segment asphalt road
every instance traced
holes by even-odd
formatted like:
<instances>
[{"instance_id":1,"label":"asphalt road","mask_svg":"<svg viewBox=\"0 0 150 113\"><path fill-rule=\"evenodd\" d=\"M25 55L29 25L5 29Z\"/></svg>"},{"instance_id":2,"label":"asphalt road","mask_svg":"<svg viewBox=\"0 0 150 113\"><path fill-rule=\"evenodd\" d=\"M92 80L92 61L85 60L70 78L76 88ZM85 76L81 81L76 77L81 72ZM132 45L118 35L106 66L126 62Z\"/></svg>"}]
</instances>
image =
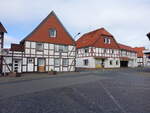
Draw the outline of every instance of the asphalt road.
<instances>
[{"instance_id":1,"label":"asphalt road","mask_svg":"<svg viewBox=\"0 0 150 113\"><path fill-rule=\"evenodd\" d=\"M125 70L101 72L101 71L88 72L76 75L70 75L72 76L66 75L66 76L41 79L28 81L19 82L15 82L4 84L0 84L0 113L150 113L150 72L141 70L129 69L125 69Z\"/></svg>"}]
</instances>

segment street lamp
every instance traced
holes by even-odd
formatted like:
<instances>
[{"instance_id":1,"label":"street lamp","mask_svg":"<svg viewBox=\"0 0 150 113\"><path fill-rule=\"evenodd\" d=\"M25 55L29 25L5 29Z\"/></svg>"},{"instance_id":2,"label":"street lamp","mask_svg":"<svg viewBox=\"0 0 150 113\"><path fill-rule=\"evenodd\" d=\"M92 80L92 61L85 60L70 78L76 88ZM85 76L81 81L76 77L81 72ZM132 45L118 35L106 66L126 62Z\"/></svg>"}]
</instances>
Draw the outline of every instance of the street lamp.
<instances>
[{"instance_id":1,"label":"street lamp","mask_svg":"<svg viewBox=\"0 0 150 113\"><path fill-rule=\"evenodd\" d=\"M76 37L82 33L78 32L74 37L74 41Z\"/></svg>"}]
</instances>

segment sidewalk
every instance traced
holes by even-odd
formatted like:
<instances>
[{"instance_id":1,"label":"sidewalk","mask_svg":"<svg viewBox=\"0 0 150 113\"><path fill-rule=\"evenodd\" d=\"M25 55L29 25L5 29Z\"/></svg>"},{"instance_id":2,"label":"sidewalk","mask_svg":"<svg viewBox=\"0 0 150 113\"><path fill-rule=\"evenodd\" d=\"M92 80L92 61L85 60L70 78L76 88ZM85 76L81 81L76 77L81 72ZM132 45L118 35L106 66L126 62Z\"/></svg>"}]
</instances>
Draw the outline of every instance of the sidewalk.
<instances>
[{"instance_id":1,"label":"sidewalk","mask_svg":"<svg viewBox=\"0 0 150 113\"><path fill-rule=\"evenodd\" d=\"M0 77L0 84L10 83L17 82L25 81L36 80L49 78L60 77L67 76L76 75L81 72L69 72L67 73L59 73L55 75L50 75L47 73L25 73L21 74L21 77L8 77L10 76L4 77Z\"/></svg>"}]
</instances>

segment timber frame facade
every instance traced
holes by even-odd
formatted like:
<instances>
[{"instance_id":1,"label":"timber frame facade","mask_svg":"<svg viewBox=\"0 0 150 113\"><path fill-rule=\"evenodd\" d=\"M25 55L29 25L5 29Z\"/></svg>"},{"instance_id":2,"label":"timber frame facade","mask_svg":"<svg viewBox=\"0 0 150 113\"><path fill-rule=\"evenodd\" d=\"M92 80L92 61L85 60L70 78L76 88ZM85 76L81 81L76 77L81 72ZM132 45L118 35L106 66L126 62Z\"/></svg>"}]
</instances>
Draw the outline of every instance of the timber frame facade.
<instances>
[{"instance_id":1,"label":"timber frame facade","mask_svg":"<svg viewBox=\"0 0 150 113\"><path fill-rule=\"evenodd\" d=\"M5 50L4 58L6 62L5 64L3 61L3 73L16 72L20 73L29 72L44 72L53 71L64 72L75 71L75 57L76 49L75 42L71 36L67 31L58 18L54 12L52 11L32 32L19 43L21 44L11 44L11 48L9 50Z\"/></svg>"},{"instance_id":2,"label":"timber frame facade","mask_svg":"<svg viewBox=\"0 0 150 113\"><path fill-rule=\"evenodd\" d=\"M99 68L109 68L132 67L137 67L137 53L132 47L117 43L113 35L109 33L106 29L102 28L93 31L85 34L79 38L76 42L74 40L65 28L56 15L53 11L31 32L31 33L21 40L19 44L11 44L11 49L4 49L3 47L4 33L7 32L0 22L0 72L5 74L11 72L25 73L32 72L47 72L51 71L66 72L75 71L76 68L84 68L88 69Z\"/></svg>"},{"instance_id":3,"label":"timber frame facade","mask_svg":"<svg viewBox=\"0 0 150 113\"><path fill-rule=\"evenodd\" d=\"M136 58L137 60L137 55L136 51L134 51L132 47L127 46L123 45L117 43L114 37L107 31L103 28L101 28L85 34L78 39L76 43L77 44L77 48L76 67L79 68L87 69L100 68L111 68L130 67L137 67L137 63Z\"/></svg>"}]
</instances>

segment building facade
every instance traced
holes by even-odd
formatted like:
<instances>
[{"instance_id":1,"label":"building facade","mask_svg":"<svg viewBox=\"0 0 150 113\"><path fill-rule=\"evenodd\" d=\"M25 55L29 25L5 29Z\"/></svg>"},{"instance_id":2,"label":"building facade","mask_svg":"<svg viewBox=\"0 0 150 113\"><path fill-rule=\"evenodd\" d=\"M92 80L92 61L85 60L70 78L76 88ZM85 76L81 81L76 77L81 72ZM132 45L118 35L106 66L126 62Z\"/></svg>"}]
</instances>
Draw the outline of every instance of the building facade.
<instances>
[{"instance_id":1,"label":"building facade","mask_svg":"<svg viewBox=\"0 0 150 113\"><path fill-rule=\"evenodd\" d=\"M138 66L137 61L137 53L134 49L134 48L131 47L123 44L118 44L120 48L120 67L137 67Z\"/></svg>"},{"instance_id":2,"label":"building facade","mask_svg":"<svg viewBox=\"0 0 150 113\"><path fill-rule=\"evenodd\" d=\"M6 63L3 63L3 72L6 73L11 71L15 71L20 73L25 72L46 72L54 70L55 71L61 72L74 71L75 69L75 53L76 49L75 42L71 36L67 31L58 18L54 12L52 12L26 37L20 41L20 44L11 44L11 48L10 49L5 51L5 55L4 60L5 58Z\"/></svg>"},{"instance_id":3,"label":"building facade","mask_svg":"<svg viewBox=\"0 0 150 113\"><path fill-rule=\"evenodd\" d=\"M112 35L107 31L103 28L96 30L85 34L79 38L76 42L77 50L76 63L76 67L79 68L86 68L84 69L93 68L112 68L129 67L136 67L137 65L136 61L137 55L137 53L130 47L124 45L118 44L113 35Z\"/></svg>"},{"instance_id":4,"label":"building facade","mask_svg":"<svg viewBox=\"0 0 150 113\"><path fill-rule=\"evenodd\" d=\"M7 33L6 29L4 27L0 21L0 73L2 73L3 67L3 57L2 52L3 54L4 41L4 33Z\"/></svg>"},{"instance_id":5,"label":"building facade","mask_svg":"<svg viewBox=\"0 0 150 113\"><path fill-rule=\"evenodd\" d=\"M147 55L143 53L145 52L143 51L148 51L144 48L146 47L136 47L134 48L137 53L137 62L139 67L144 66L150 66L150 61L148 53Z\"/></svg>"},{"instance_id":6,"label":"building facade","mask_svg":"<svg viewBox=\"0 0 150 113\"><path fill-rule=\"evenodd\" d=\"M78 68L118 68L120 67L119 52L119 47L116 41L112 35L103 28L84 34L81 38L78 39L76 43L77 45L77 49L76 66Z\"/></svg>"}]
</instances>

